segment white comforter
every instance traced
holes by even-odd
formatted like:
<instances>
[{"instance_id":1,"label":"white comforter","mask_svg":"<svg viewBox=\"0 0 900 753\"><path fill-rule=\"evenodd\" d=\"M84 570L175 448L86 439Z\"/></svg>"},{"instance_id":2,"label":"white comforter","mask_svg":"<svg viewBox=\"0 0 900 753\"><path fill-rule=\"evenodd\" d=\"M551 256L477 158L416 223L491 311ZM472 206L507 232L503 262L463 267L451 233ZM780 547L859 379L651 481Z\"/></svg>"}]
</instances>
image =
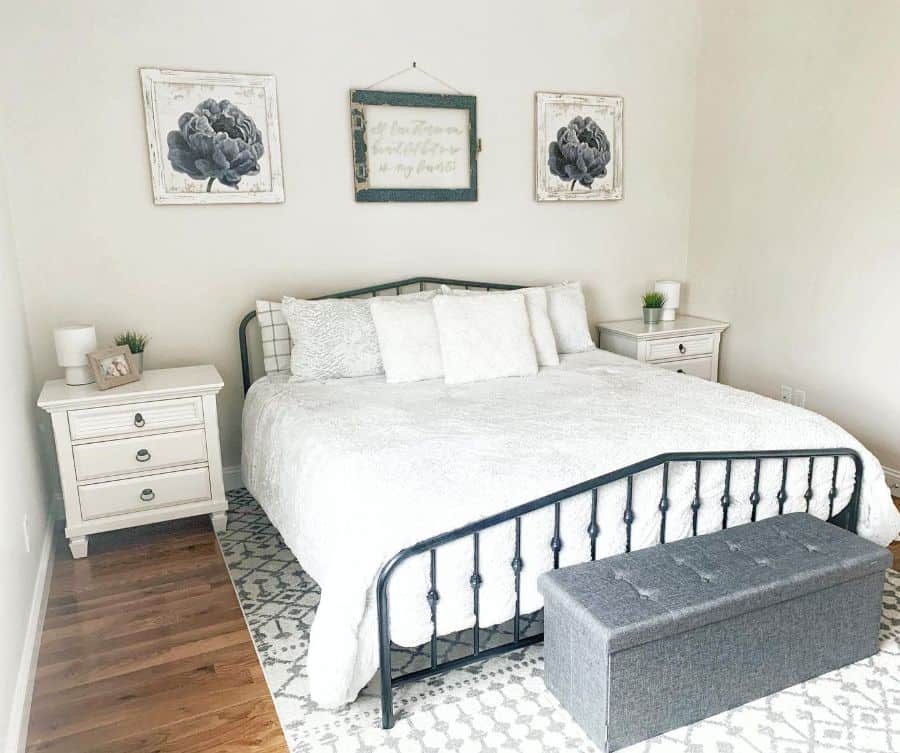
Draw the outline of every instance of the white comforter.
<instances>
[{"instance_id":1,"label":"white comforter","mask_svg":"<svg viewBox=\"0 0 900 753\"><path fill-rule=\"evenodd\" d=\"M321 586L321 599L311 633L308 662L311 697L322 706L333 707L352 701L378 668L374 580L380 566L400 549L438 533L665 451L682 451L850 447L861 452L865 464L859 533L883 545L894 539L900 527L879 463L852 436L822 416L763 397L647 366L600 351L564 357L561 366L542 369L539 375L448 387L440 380L390 386L377 377L312 383L274 376L257 381L246 398L243 422L243 479L303 567ZM422 558L407 561L397 572L389 591L392 639L402 645L420 645L430 636L427 569ZM481 537L481 625L507 621L513 614L513 529L511 524ZM472 546L468 539L438 551L438 629L441 634L473 625L471 590ZM540 607L535 577L551 566L552 510L546 509L523 519L522 612ZM659 470L640 475L635 481L633 543L636 548L656 544L659 534ZM600 492L598 557L624 550L623 481ZM587 495L563 504L561 564L583 561L589 555ZM690 535L693 466L675 466L670 475L667 540ZM706 463L701 484L700 532L720 528L723 463ZM749 520L753 463L734 463L729 525ZM760 517L775 513L780 482L780 460L762 464ZM827 516L832 460L820 459L815 466L812 512ZM790 465L787 510L804 509L807 461ZM853 464L842 460L838 473L839 506L845 505L853 482Z\"/></svg>"}]
</instances>

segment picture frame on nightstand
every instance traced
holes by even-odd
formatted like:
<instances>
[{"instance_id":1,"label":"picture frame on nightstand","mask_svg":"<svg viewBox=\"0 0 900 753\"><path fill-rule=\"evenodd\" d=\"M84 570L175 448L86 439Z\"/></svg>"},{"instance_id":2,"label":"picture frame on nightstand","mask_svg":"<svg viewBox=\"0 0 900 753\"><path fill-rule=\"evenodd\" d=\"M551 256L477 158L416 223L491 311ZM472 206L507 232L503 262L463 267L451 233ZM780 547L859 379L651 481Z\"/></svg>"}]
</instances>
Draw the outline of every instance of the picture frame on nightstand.
<instances>
[{"instance_id":1,"label":"picture frame on nightstand","mask_svg":"<svg viewBox=\"0 0 900 753\"><path fill-rule=\"evenodd\" d=\"M140 370L138 370L130 350L128 346L114 346L87 354L87 358L98 389L102 391L140 380Z\"/></svg>"}]
</instances>

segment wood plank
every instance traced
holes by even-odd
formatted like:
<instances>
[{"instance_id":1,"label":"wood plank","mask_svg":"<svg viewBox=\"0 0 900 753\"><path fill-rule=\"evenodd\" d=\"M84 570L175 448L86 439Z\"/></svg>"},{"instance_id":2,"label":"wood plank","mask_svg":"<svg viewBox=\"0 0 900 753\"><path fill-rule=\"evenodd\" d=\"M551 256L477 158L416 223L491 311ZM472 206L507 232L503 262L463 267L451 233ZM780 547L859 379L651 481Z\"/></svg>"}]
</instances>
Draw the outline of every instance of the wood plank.
<instances>
[{"instance_id":1,"label":"wood plank","mask_svg":"<svg viewBox=\"0 0 900 753\"><path fill-rule=\"evenodd\" d=\"M893 569L900 571L900 539L891 543L888 547L893 556ZM894 503L900 511L900 497L894 497Z\"/></svg>"},{"instance_id":2,"label":"wood plank","mask_svg":"<svg viewBox=\"0 0 900 753\"><path fill-rule=\"evenodd\" d=\"M28 753L240 753L286 753L287 749L267 685L207 517L93 536L88 559L73 560L61 539L53 572L36 678L27 745Z\"/></svg>"}]
</instances>

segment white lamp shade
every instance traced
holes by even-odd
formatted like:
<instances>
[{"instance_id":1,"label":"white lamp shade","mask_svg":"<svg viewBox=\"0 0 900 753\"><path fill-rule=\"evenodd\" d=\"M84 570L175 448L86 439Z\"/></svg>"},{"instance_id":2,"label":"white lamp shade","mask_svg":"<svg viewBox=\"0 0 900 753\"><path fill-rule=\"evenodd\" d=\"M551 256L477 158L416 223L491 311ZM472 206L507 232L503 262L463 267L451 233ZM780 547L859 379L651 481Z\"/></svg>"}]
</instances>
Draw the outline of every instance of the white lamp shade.
<instances>
[{"instance_id":1,"label":"white lamp shade","mask_svg":"<svg viewBox=\"0 0 900 753\"><path fill-rule=\"evenodd\" d=\"M86 354L97 350L97 339L94 325L75 324L62 326L54 330L54 339L58 364L63 368L85 366L87 362Z\"/></svg>"},{"instance_id":2,"label":"white lamp shade","mask_svg":"<svg viewBox=\"0 0 900 753\"><path fill-rule=\"evenodd\" d=\"M680 291L681 283L678 281L664 280L662 281L656 281L654 287L655 291L661 293L665 296L666 300L662 308L661 317L661 321L674 321L680 302Z\"/></svg>"},{"instance_id":3,"label":"white lamp shade","mask_svg":"<svg viewBox=\"0 0 900 753\"><path fill-rule=\"evenodd\" d=\"M680 302L680 293L681 283L678 281L664 280L655 282L654 290L665 295L666 301L663 308L670 308L675 309L679 308Z\"/></svg>"}]
</instances>

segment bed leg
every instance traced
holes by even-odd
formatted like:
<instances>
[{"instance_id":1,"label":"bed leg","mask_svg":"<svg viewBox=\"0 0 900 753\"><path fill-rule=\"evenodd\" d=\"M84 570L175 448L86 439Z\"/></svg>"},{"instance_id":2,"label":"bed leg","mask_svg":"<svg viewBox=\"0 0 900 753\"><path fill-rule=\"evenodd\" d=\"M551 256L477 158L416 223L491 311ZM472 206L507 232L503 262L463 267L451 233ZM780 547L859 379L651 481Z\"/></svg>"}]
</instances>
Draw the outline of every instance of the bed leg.
<instances>
[{"instance_id":1,"label":"bed leg","mask_svg":"<svg viewBox=\"0 0 900 753\"><path fill-rule=\"evenodd\" d=\"M387 595L387 572L383 568L378 579L376 588L379 647L379 673L381 700L382 722L382 729L391 729L394 725L394 717L392 693L391 648Z\"/></svg>"},{"instance_id":2,"label":"bed leg","mask_svg":"<svg viewBox=\"0 0 900 753\"><path fill-rule=\"evenodd\" d=\"M382 729L391 729L394 725L394 719L392 695L392 688L390 678L390 671L380 670L381 680L381 695Z\"/></svg>"}]
</instances>

